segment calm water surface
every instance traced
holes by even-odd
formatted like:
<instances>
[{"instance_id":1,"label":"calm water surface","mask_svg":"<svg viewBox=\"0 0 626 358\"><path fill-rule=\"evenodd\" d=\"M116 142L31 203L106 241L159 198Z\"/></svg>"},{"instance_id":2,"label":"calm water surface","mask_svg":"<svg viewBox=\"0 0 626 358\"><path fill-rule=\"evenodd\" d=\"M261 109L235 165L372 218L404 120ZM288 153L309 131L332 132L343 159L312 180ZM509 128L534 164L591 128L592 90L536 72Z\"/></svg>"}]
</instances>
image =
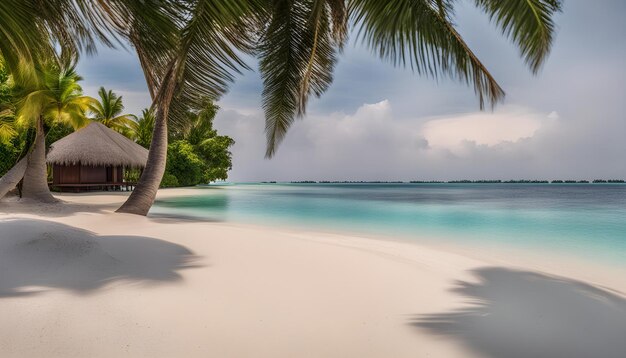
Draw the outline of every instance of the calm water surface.
<instances>
[{"instance_id":1,"label":"calm water surface","mask_svg":"<svg viewBox=\"0 0 626 358\"><path fill-rule=\"evenodd\" d=\"M174 215L189 215L212 220L270 225L278 225L321 230L345 231L417 240L428 237L474 244L487 243L553 250L626 264L626 185L620 184L233 184L198 187L196 195L158 200L151 213Z\"/></svg>"}]
</instances>

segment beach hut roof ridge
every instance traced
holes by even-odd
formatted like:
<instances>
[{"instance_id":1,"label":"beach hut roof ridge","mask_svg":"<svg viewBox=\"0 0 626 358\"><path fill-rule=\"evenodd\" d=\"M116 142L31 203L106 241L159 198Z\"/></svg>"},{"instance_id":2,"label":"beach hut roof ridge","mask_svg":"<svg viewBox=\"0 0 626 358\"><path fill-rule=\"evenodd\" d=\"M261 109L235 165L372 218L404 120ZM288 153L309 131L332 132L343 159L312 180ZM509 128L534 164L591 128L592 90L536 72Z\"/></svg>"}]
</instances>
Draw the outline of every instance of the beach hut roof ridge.
<instances>
[{"instance_id":1,"label":"beach hut roof ridge","mask_svg":"<svg viewBox=\"0 0 626 358\"><path fill-rule=\"evenodd\" d=\"M47 157L48 164L67 165L74 165L78 164L92 166L120 166L136 168L141 168L145 167L149 151L121 134L109 128L98 122L91 122L91 123L71 134L53 143Z\"/></svg>"}]
</instances>

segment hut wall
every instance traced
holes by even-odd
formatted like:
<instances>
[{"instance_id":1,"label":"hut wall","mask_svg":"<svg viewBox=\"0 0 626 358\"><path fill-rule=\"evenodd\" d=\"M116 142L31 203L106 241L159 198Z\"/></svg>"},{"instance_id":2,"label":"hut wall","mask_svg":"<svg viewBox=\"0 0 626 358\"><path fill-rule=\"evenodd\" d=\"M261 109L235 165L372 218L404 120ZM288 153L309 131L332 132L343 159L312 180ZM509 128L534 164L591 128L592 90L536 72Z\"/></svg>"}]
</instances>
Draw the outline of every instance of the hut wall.
<instances>
[{"instance_id":1,"label":"hut wall","mask_svg":"<svg viewBox=\"0 0 626 358\"><path fill-rule=\"evenodd\" d=\"M80 173L80 182L85 184L100 183L106 183L107 176L106 167L102 166L92 167L94 166L81 166Z\"/></svg>"},{"instance_id":2,"label":"hut wall","mask_svg":"<svg viewBox=\"0 0 626 358\"><path fill-rule=\"evenodd\" d=\"M117 167L115 182L120 183L124 182L123 181L123 178L124 168L120 166L121 167Z\"/></svg>"},{"instance_id":3,"label":"hut wall","mask_svg":"<svg viewBox=\"0 0 626 358\"><path fill-rule=\"evenodd\" d=\"M107 166L106 169L106 181L107 183L111 183L114 182L114 172L115 168L111 166Z\"/></svg>"},{"instance_id":4,"label":"hut wall","mask_svg":"<svg viewBox=\"0 0 626 358\"><path fill-rule=\"evenodd\" d=\"M63 166L59 165L53 165L53 184L77 184L81 182L80 165Z\"/></svg>"},{"instance_id":5,"label":"hut wall","mask_svg":"<svg viewBox=\"0 0 626 358\"><path fill-rule=\"evenodd\" d=\"M122 183L123 181L123 167L119 166L108 166L110 167L106 167L106 182L109 183Z\"/></svg>"},{"instance_id":6,"label":"hut wall","mask_svg":"<svg viewBox=\"0 0 626 358\"><path fill-rule=\"evenodd\" d=\"M122 183L124 169L121 165L116 167L110 166L106 167L102 166L95 167L91 166L72 165L68 166L58 165L53 165L53 184L94 184L117 183Z\"/></svg>"}]
</instances>

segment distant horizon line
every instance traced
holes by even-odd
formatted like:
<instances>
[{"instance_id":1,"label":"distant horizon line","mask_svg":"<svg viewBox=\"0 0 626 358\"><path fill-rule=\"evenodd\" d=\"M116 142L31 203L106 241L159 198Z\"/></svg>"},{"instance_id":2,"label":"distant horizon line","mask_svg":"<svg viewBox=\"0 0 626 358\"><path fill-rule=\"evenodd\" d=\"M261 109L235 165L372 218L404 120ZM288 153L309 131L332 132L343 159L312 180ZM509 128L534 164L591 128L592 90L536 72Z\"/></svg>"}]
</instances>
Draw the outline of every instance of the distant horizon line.
<instances>
[{"instance_id":1,"label":"distant horizon line","mask_svg":"<svg viewBox=\"0 0 626 358\"><path fill-rule=\"evenodd\" d=\"M323 180L273 181L218 181L212 183L219 184L223 183L240 184L330 184L418 184L496 184L500 183L505 184L625 184L626 180L622 179L593 179L589 180L585 179L577 180L570 179L566 180L557 179L551 180L540 180L518 179L501 180L499 179L468 180L465 179L461 180L415 180L403 181L399 180L395 181L371 180Z\"/></svg>"}]
</instances>

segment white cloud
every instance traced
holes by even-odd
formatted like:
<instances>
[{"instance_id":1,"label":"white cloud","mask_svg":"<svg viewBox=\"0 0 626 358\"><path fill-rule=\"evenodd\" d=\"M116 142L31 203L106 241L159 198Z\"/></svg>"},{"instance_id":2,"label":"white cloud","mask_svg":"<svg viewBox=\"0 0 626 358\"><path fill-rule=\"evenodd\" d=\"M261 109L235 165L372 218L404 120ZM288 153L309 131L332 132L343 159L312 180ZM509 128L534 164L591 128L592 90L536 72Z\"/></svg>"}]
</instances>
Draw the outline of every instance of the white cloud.
<instances>
[{"instance_id":1,"label":"white cloud","mask_svg":"<svg viewBox=\"0 0 626 358\"><path fill-rule=\"evenodd\" d=\"M263 158L265 146L263 113L245 114L232 110L223 110L218 115L216 126L220 132L233 136L236 141L233 151L234 161L230 179L234 181L287 180L444 180L455 179L566 178L626 177L626 165L618 158L625 149L623 142L613 141L605 142L601 139L616 135L625 127L621 120L606 120L603 127L589 120L556 119L554 114L517 106L504 106L493 113L478 112L441 118L418 118L399 120L395 118L390 101L385 100L372 104L364 104L353 113L347 114L338 112L325 116L314 114L295 123L273 159L267 160Z\"/></svg>"},{"instance_id":2,"label":"white cloud","mask_svg":"<svg viewBox=\"0 0 626 358\"><path fill-rule=\"evenodd\" d=\"M551 118L555 118L554 113L546 114L532 112L527 109L508 106L504 107L493 113L483 112L464 114L429 120L422 126L421 133L433 149L446 149L460 155L464 154L468 142L478 145L494 146L506 142L515 142L524 138L530 138Z\"/></svg>"}]
</instances>

